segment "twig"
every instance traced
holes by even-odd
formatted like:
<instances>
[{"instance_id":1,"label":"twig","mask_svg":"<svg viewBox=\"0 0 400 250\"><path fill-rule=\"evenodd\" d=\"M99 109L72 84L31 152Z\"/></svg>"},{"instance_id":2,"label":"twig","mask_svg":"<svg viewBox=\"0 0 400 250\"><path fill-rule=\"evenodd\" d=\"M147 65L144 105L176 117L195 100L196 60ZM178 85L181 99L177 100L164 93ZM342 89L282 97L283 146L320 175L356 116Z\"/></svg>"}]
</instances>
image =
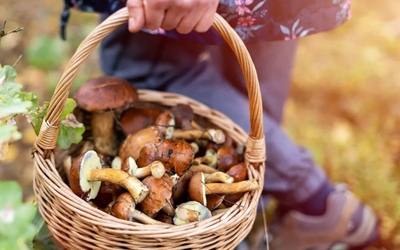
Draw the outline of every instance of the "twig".
<instances>
[{"instance_id":1,"label":"twig","mask_svg":"<svg viewBox=\"0 0 400 250\"><path fill-rule=\"evenodd\" d=\"M5 28L7 21L8 20L4 20L2 27L0 27L0 44L1 42L1 38L7 35L12 33L16 33L24 29L23 27L18 27L12 30L7 32L6 33Z\"/></svg>"},{"instance_id":2,"label":"twig","mask_svg":"<svg viewBox=\"0 0 400 250\"><path fill-rule=\"evenodd\" d=\"M21 60L22 56L23 55L20 55L15 62L12 67L15 68L19 61Z\"/></svg>"}]
</instances>

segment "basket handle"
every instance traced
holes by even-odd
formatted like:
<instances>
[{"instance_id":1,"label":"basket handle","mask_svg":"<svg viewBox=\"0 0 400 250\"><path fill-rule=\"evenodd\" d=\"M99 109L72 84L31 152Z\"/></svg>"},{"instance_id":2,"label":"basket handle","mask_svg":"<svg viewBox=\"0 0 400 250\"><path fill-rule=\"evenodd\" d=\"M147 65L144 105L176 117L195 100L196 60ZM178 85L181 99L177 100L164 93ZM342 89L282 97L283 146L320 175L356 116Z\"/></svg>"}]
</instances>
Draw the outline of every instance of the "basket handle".
<instances>
[{"instance_id":1,"label":"basket handle","mask_svg":"<svg viewBox=\"0 0 400 250\"><path fill-rule=\"evenodd\" d=\"M104 37L105 37L115 29L128 21L128 12L126 6L110 16L96 27L81 43L72 57L69 61L58 83L51 99L49 107L38 136L33 147L43 155L44 150L53 150L56 146L61 115L67 100L73 82L82 64L94 50ZM248 92L250 113L250 122L251 128L248 139L246 157L249 162L258 163L265 161L265 145L263 129L262 110L262 103L261 96L257 74L251 58L243 42L237 34L221 16L216 14L212 25L228 44L236 55L245 79Z\"/></svg>"}]
</instances>

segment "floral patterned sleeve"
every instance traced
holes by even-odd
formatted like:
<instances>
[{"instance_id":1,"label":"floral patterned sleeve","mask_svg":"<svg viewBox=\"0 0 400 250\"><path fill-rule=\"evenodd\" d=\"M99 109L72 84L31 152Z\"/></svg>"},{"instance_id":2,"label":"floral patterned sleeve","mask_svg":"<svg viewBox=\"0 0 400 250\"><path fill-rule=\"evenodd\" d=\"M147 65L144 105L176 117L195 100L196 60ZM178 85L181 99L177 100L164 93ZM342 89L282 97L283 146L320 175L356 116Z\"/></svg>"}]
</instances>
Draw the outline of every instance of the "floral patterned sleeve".
<instances>
[{"instance_id":1,"label":"floral patterned sleeve","mask_svg":"<svg viewBox=\"0 0 400 250\"><path fill-rule=\"evenodd\" d=\"M251 43L267 41L296 39L300 37L331 30L341 25L350 18L350 0L221 0L218 8L218 12L232 27L238 34L245 43ZM65 27L68 20L70 8L74 8L82 11L104 13L112 13L125 6L127 0L64 0L65 6L61 19L62 37L65 38ZM192 32L186 35L180 34L175 31L166 31L159 29L154 31L144 30L153 34L160 34L180 39L191 40L208 44L218 44L223 42L219 35L212 29L205 33L201 33Z\"/></svg>"}]
</instances>

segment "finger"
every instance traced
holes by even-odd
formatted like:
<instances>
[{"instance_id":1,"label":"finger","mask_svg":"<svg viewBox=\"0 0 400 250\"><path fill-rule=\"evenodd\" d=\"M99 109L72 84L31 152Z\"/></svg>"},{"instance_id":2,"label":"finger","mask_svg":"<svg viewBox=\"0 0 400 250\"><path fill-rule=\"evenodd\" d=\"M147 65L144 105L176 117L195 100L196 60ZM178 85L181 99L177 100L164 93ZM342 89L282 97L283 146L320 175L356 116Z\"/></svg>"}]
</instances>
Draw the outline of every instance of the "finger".
<instances>
[{"instance_id":1,"label":"finger","mask_svg":"<svg viewBox=\"0 0 400 250\"><path fill-rule=\"evenodd\" d=\"M204 32L208 30L212 25L214 16L216 12L219 1L217 0L203 0L205 1L198 0L196 7L191 9L192 11L188 14L185 17L179 24L177 28L177 32L184 34L188 33L193 30L199 32Z\"/></svg>"},{"instance_id":2,"label":"finger","mask_svg":"<svg viewBox=\"0 0 400 250\"><path fill-rule=\"evenodd\" d=\"M166 12L161 27L162 28L166 30L176 29L185 16L195 8L196 8L196 3L198 2L191 0L175 0L170 6Z\"/></svg>"},{"instance_id":3,"label":"finger","mask_svg":"<svg viewBox=\"0 0 400 250\"><path fill-rule=\"evenodd\" d=\"M169 10L165 12L165 14L164 18L160 27L165 30L171 30L176 28L183 18L184 16L182 11Z\"/></svg>"},{"instance_id":4,"label":"finger","mask_svg":"<svg viewBox=\"0 0 400 250\"><path fill-rule=\"evenodd\" d=\"M208 11L200 18L198 23L195 26L193 30L200 33L203 33L209 30L211 27L213 23L214 17L216 12L214 11Z\"/></svg>"},{"instance_id":5,"label":"finger","mask_svg":"<svg viewBox=\"0 0 400 250\"><path fill-rule=\"evenodd\" d=\"M141 0L128 0L126 6L128 10L129 21L128 22L128 28L130 32L134 33L139 31L144 25L145 21L144 8L143 1Z\"/></svg>"},{"instance_id":6,"label":"finger","mask_svg":"<svg viewBox=\"0 0 400 250\"><path fill-rule=\"evenodd\" d=\"M145 23L144 25L146 28L150 30L154 30L161 27L163 21L165 16L165 13L168 7L168 2L169 0L150 0L144 2L145 19Z\"/></svg>"}]
</instances>

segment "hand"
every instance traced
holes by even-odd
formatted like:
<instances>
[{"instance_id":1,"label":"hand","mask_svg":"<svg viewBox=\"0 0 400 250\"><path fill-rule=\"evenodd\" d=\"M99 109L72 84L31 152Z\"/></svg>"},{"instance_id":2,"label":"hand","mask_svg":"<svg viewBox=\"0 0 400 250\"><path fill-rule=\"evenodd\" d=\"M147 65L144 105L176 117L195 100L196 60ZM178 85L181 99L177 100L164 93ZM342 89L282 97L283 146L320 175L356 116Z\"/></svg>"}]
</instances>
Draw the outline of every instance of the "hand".
<instances>
[{"instance_id":1,"label":"hand","mask_svg":"<svg viewBox=\"0 0 400 250\"><path fill-rule=\"evenodd\" d=\"M176 29L178 33L187 34L193 30L197 32L205 32L212 26L213 20L219 1L220 0L127 0L127 7L129 15L129 24L128 22L129 31L134 33L140 30L143 26L149 30L153 30L160 28L167 30Z\"/></svg>"}]
</instances>

